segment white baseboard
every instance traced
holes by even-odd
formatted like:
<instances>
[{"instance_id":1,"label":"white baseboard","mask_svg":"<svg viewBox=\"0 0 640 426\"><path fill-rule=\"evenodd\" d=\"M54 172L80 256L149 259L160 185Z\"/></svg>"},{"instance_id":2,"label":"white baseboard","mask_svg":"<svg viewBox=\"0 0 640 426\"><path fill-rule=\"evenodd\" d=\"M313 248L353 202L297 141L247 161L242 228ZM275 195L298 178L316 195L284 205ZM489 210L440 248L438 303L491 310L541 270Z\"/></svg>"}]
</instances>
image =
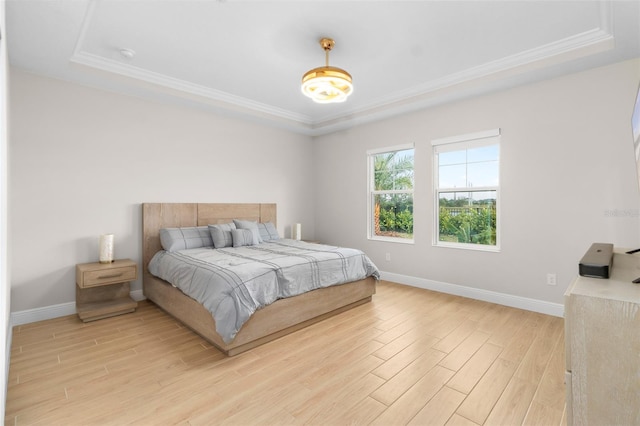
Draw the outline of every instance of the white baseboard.
<instances>
[{"instance_id":1,"label":"white baseboard","mask_svg":"<svg viewBox=\"0 0 640 426\"><path fill-rule=\"evenodd\" d=\"M76 308L75 301L61 304L21 311L11 313L10 320L11 325L14 326L25 324L76 314ZM137 301L145 300L142 290L134 290L130 292L130 296Z\"/></svg>"},{"instance_id":2,"label":"white baseboard","mask_svg":"<svg viewBox=\"0 0 640 426\"><path fill-rule=\"evenodd\" d=\"M560 304L543 301L486 290L419 278L381 271L381 279L411 286L440 292L474 299L545 314L560 317L564 317L564 306Z\"/></svg>"},{"instance_id":3,"label":"white baseboard","mask_svg":"<svg viewBox=\"0 0 640 426\"><path fill-rule=\"evenodd\" d=\"M560 317L564 316L564 305L553 303L475 288L441 282L398 274L386 272L381 272L381 279L406 285L484 301ZM10 324L14 326L76 314L75 302L61 304L11 313ZM135 301L145 300L142 290L133 290L130 294Z\"/></svg>"},{"instance_id":4,"label":"white baseboard","mask_svg":"<svg viewBox=\"0 0 640 426\"><path fill-rule=\"evenodd\" d=\"M38 308L15 312L11 312L11 320L12 326L16 326L30 323L45 320L76 314L76 308L75 301L61 304Z\"/></svg>"},{"instance_id":5,"label":"white baseboard","mask_svg":"<svg viewBox=\"0 0 640 426\"><path fill-rule=\"evenodd\" d=\"M134 290L130 292L130 296L131 296L133 300L138 301L146 300L146 298L144 295L142 290L141 289L139 290Z\"/></svg>"}]
</instances>

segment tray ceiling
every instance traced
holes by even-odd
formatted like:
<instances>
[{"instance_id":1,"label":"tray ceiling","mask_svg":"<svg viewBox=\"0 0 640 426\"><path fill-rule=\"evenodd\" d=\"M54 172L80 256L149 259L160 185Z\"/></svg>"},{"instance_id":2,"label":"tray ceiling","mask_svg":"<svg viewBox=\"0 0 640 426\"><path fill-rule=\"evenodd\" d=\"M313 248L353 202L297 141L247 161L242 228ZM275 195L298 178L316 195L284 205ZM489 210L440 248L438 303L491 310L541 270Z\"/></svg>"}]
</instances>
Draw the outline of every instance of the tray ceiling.
<instances>
[{"instance_id":1,"label":"tray ceiling","mask_svg":"<svg viewBox=\"0 0 640 426\"><path fill-rule=\"evenodd\" d=\"M131 95L193 106L269 124L313 136L423 108L640 56L640 2L556 1L327 1L55 0L6 0L8 52L11 65L27 71ZM324 36L336 39L330 58L331 64L347 70L353 76L354 92L344 104L315 104L300 93L300 79L307 70L324 64L324 54L317 41ZM122 48L136 52L131 59L121 55Z\"/></svg>"}]
</instances>

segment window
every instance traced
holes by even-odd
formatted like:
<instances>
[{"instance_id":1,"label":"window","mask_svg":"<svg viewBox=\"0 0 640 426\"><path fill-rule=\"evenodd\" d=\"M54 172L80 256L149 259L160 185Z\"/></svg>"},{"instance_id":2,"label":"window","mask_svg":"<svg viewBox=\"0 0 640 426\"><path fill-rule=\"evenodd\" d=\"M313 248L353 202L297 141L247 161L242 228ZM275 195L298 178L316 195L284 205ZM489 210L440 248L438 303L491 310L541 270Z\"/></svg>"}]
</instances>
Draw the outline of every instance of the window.
<instances>
[{"instance_id":1,"label":"window","mask_svg":"<svg viewBox=\"0 0 640 426\"><path fill-rule=\"evenodd\" d=\"M436 223L434 235L434 245L441 246L493 250L499 250L499 129L491 131L432 141L434 158L435 211Z\"/></svg>"},{"instance_id":2,"label":"window","mask_svg":"<svg viewBox=\"0 0 640 426\"><path fill-rule=\"evenodd\" d=\"M401 242L413 242L413 199L414 177L414 149L412 144L368 152L369 191L368 214L368 237L372 239Z\"/></svg>"}]
</instances>

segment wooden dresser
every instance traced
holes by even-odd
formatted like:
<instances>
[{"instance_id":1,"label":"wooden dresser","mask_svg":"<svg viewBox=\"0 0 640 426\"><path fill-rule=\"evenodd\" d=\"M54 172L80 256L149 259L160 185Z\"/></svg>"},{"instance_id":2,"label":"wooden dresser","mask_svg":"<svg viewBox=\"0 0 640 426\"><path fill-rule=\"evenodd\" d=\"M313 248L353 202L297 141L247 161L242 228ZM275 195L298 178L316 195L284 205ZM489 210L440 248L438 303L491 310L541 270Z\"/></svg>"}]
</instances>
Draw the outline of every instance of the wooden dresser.
<instances>
[{"instance_id":1,"label":"wooden dresser","mask_svg":"<svg viewBox=\"0 0 640 426\"><path fill-rule=\"evenodd\" d=\"M631 255L615 250L611 277L607 279L590 278L578 276L569 287L565 295L565 336L567 425L640 425L640 284L633 284L631 280L640 277L640 253Z\"/></svg>"}]
</instances>

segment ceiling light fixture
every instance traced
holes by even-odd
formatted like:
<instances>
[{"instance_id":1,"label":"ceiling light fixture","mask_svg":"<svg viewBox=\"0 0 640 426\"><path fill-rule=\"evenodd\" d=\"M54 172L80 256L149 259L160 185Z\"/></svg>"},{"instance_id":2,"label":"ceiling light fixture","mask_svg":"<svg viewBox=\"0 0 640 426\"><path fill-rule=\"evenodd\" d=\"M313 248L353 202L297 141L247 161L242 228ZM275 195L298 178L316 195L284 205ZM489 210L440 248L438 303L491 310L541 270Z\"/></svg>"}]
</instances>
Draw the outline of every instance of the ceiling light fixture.
<instances>
[{"instance_id":1,"label":"ceiling light fixture","mask_svg":"<svg viewBox=\"0 0 640 426\"><path fill-rule=\"evenodd\" d=\"M329 51L333 48L335 43L333 39L327 38L323 38L319 41L321 46L325 51L326 66L314 68L303 75L301 89L303 94L309 97L314 101L318 103L333 103L344 102L349 95L353 92L352 79L351 75L344 70L336 67L329 66Z\"/></svg>"}]
</instances>

